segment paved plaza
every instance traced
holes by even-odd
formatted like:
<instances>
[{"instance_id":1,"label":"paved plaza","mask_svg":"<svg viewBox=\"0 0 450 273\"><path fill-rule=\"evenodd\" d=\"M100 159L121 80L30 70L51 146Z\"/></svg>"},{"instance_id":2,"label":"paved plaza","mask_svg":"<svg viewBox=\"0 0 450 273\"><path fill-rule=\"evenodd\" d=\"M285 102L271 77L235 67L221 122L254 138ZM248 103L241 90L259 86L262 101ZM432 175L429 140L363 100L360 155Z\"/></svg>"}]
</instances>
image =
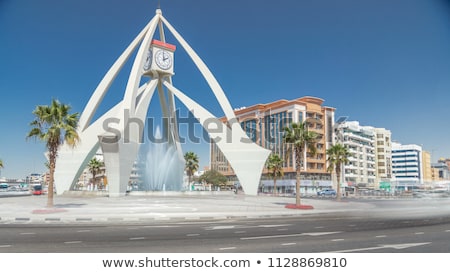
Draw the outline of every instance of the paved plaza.
<instances>
[{"instance_id":1,"label":"paved plaza","mask_svg":"<svg viewBox=\"0 0 450 273\"><path fill-rule=\"evenodd\" d=\"M272 217L330 213L334 211L363 211L373 207L368 203L360 203L356 206L350 199L339 202L329 199L303 199L302 204L312 205L315 209L305 210L297 210L284 208L286 204L295 203L295 197L253 196L249 196L227 192L222 193L192 194L178 194L134 195L110 198L104 196L70 195L54 196L54 208L46 208L47 196L32 196L6 197L0 198L1 207L0 218L0 224L23 223L110 223L149 222L175 220L196 220L219 219L246 218Z\"/></svg>"}]
</instances>

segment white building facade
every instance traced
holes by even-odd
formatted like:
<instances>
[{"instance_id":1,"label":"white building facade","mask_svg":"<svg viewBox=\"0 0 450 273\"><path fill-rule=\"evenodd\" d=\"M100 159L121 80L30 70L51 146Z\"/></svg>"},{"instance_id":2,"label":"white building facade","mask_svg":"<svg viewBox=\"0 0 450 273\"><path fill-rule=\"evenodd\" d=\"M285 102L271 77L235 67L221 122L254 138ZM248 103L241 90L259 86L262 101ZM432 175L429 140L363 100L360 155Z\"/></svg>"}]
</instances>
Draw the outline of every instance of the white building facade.
<instances>
[{"instance_id":1,"label":"white building facade","mask_svg":"<svg viewBox=\"0 0 450 273\"><path fill-rule=\"evenodd\" d=\"M343 145L348 148L349 152L353 155L349 159L349 164L344 165L343 180L349 187L368 188L375 188L376 184L376 169L375 146L375 134L372 127L361 126L358 121L347 121L338 125L337 129L338 139L343 139Z\"/></svg>"},{"instance_id":2,"label":"white building facade","mask_svg":"<svg viewBox=\"0 0 450 273\"><path fill-rule=\"evenodd\" d=\"M407 188L423 184L422 161L422 147L414 144L404 145L393 141L392 146L392 165L393 173L397 186L403 186Z\"/></svg>"}]
</instances>

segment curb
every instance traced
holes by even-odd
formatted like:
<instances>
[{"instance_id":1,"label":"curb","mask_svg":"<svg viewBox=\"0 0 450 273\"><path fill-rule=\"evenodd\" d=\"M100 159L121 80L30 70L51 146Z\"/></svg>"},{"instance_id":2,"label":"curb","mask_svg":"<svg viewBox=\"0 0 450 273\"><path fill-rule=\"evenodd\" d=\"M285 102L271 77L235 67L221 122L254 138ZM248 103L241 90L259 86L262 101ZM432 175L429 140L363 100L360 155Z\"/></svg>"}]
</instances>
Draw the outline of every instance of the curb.
<instances>
[{"instance_id":1,"label":"curb","mask_svg":"<svg viewBox=\"0 0 450 273\"><path fill-rule=\"evenodd\" d=\"M281 215L260 215L238 216L199 216L197 217L193 216L179 217L181 216L167 217L142 218L136 217L121 217L79 218L64 218L54 217L40 218L18 217L0 217L0 225L5 224L65 224L69 223L78 224L103 224L107 223L114 224L126 223L145 224L159 222L182 221L205 220L203 221L214 220L250 219L267 218L290 217L302 216L299 214L293 214L287 215L285 214Z\"/></svg>"}]
</instances>

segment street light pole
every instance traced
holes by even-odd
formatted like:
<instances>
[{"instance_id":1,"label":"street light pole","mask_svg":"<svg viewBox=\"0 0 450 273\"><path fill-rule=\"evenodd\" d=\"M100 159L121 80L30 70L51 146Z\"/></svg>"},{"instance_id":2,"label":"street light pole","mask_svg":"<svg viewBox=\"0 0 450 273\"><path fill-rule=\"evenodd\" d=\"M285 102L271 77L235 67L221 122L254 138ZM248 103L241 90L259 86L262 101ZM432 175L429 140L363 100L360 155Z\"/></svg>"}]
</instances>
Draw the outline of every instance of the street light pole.
<instances>
[{"instance_id":1,"label":"street light pole","mask_svg":"<svg viewBox=\"0 0 450 273\"><path fill-rule=\"evenodd\" d=\"M340 128L340 125L344 123L348 118L347 116L342 116L344 117L339 117L338 119L333 126L333 131L334 129L336 143L340 143L345 146L344 143L344 137L343 128ZM341 169L340 179L337 177L336 187L342 188L341 187L341 182L342 184L345 180L345 167L342 163L340 167ZM341 192L342 195L342 191L338 191Z\"/></svg>"}]
</instances>

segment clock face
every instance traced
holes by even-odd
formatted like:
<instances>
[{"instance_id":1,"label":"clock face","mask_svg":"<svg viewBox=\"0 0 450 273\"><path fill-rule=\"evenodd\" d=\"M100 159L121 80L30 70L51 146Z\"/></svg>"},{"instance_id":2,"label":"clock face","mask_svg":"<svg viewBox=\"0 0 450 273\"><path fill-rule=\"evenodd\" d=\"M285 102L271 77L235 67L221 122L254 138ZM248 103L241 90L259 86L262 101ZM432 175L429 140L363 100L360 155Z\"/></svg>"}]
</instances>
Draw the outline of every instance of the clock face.
<instances>
[{"instance_id":1,"label":"clock face","mask_svg":"<svg viewBox=\"0 0 450 273\"><path fill-rule=\"evenodd\" d=\"M147 53L146 59L144 65L144 67L143 67L145 71L149 70L151 66L152 60L152 51L150 48Z\"/></svg>"},{"instance_id":2,"label":"clock face","mask_svg":"<svg viewBox=\"0 0 450 273\"><path fill-rule=\"evenodd\" d=\"M162 49L163 50L158 50L155 55L155 61L158 66L159 67L164 70L171 68L172 64L172 57L171 53L167 51Z\"/></svg>"}]
</instances>

